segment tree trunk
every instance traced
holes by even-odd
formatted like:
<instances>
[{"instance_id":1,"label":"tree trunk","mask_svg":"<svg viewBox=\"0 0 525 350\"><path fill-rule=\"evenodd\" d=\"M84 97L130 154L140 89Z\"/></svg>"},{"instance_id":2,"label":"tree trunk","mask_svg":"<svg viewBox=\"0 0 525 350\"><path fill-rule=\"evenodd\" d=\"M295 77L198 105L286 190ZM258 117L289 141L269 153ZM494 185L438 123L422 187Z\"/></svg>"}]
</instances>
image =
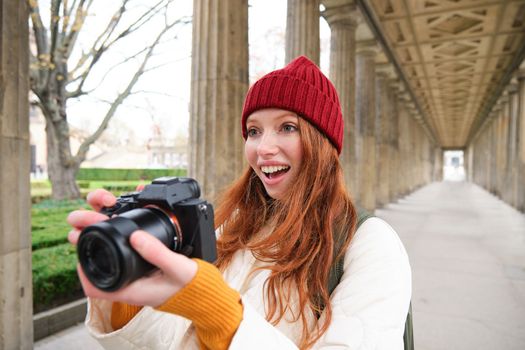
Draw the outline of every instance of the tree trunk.
<instances>
[{"instance_id":1,"label":"tree trunk","mask_svg":"<svg viewBox=\"0 0 525 350\"><path fill-rule=\"evenodd\" d=\"M60 156L62 152L70 152L70 150L60 149L60 144L67 144L67 148L69 148L69 140L62 140L65 142L61 142L57 139L61 137L61 133L57 133L52 121L46 118L47 155L48 174L52 187L52 198L57 200L68 199L76 199L80 198L80 191L76 183L76 175L79 168L79 164L75 162L65 163L63 157Z\"/></svg>"}]
</instances>

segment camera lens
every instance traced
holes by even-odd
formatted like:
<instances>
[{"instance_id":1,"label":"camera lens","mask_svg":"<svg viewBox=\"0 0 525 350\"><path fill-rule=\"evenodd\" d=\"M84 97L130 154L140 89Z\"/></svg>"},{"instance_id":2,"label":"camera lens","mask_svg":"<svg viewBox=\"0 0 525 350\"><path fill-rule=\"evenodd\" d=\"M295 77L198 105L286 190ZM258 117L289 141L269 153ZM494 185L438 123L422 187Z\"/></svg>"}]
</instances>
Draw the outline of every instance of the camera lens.
<instances>
[{"instance_id":1,"label":"camera lens","mask_svg":"<svg viewBox=\"0 0 525 350\"><path fill-rule=\"evenodd\" d=\"M86 276L97 288L107 291L114 291L135 280L153 271L155 267L143 259L131 246L129 238L134 231L141 229L153 235L171 250L176 250L181 239L180 233L174 222L162 210L154 208L135 209L108 220L87 227L81 232L77 246L79 261Z\"/></svg>"},{"instance_id":2,"label":"camera lens","mask_svg":"<svg viewBox=\"0 0 525 350\"><path fill-rule=\"evenodd\" d=\"M120 263L118 253L114 244L101 232L94 229L86 239L85 258L87 270L86 274L92 277L93 280L96 280L98 285L107 288L115 284L119 274L119 269Z\"/></svg>"}]
</instances>

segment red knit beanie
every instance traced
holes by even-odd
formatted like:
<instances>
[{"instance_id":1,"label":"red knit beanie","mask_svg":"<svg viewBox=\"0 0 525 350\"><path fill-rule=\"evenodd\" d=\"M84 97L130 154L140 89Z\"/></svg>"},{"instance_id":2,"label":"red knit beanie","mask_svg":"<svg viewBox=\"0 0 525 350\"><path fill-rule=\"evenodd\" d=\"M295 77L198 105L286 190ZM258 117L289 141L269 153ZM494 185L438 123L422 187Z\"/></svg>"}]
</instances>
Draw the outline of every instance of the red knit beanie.
<instances>
[{"instance_id":1,"label":"red knit beanie","mask_svg":"<svg viewBox=\"0 0 525 350\"><path fill-rule=\"evenodd\" d=\"M242 115L242 126L243 138L247 138L246 120L255 111L266 108L278 108L288 110L296 113L311 123L332 142L340 155L343 139L343 119L338 96L335 87L313 62L303 55L295 59L282 69L276 70L267 74L258 80L249 90L245 99Z\"/></svg>"}]
</instances>

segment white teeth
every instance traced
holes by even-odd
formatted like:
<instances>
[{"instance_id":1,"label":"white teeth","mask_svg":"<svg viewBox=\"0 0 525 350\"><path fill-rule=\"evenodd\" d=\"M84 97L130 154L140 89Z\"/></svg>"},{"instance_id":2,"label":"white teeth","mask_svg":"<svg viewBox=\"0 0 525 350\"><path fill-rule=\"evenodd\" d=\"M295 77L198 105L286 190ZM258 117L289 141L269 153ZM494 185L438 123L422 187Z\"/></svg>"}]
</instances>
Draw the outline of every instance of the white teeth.
<instances>
[{"instance_id":1,"label":"white teeth","mask_svg":"<svg viewBox=\"0 0 525 350\"><path fill-rule=\"evenodd\" d=\"M273 173L282 170L290 168L287 166L262 166L261 169L264 173Z\"/></svg>"}]
</instances>

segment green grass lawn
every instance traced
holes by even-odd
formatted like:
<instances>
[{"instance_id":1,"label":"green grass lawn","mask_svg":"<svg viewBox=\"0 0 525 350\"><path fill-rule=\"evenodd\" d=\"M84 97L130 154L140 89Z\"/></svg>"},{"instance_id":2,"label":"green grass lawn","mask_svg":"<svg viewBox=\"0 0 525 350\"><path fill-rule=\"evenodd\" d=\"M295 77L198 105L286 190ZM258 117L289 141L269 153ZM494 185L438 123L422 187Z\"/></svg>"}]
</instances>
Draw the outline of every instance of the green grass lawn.
<instances>
[{"instance_id":1,"label":"green grass lawn","mask_svg":"<svg viewBox=\"0 0 525 350\"><path fill-rule=\"evenodd\" d=\"M71 228L66 221L67 216L71 211L79 209L90 209L85 200L61 201L46 199L40 199L32 204L31 217L32 245L33 305L35 313L43 311L64 303L77 299L82 296L81 288L76 272L77 257L75 248L67 241L67 235ZM97 188L106 188L114 191L115 195L134 190L139 181L89 181L88 186L84 183L81 191L85 194ZM47 192L51 193L49 182L38 181L31 190L32 195L41 196Z\"/></svg>"},{"instance_id":2,"label":"green grass lawn","mask_svg":"<svg viewBox=\"0 0 525 350\"><path fill-rule=\"evenodd\" d=\"M67 234L71 229L66 220L67 215L73 210L90 208L83 200L73 201L54 201L46 200L32 206L32 221L31 225L32 233L32 249L36 250L47 247L53 246L67 242Z\"/></svg>"}]
</instances>

